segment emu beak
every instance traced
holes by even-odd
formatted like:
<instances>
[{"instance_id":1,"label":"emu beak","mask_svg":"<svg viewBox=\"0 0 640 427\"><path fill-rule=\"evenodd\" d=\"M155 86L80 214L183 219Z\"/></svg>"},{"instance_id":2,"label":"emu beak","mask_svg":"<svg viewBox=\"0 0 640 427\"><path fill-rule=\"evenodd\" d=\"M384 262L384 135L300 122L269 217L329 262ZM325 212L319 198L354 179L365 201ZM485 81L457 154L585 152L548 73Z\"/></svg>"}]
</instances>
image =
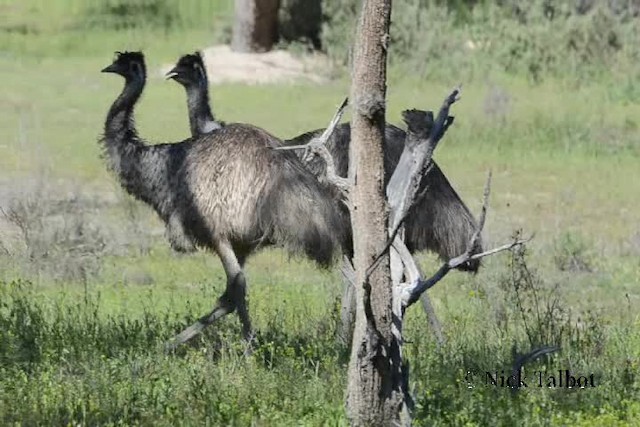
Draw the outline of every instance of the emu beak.
<instances>
[{"instance_id":1,"label":"emu beak","mask_svg":"<svg viewBox=\"0 0 640 427\"><path fill-rule=\"evenodd\" d=\"M112 64L108 66L101 70L101 72L106 73L116 73L117 71L117 66L114 64Z\"/></svg>"},{"instance_id":2,"label":"emu beak","mask_svg":"<svg viewBox=\"0 0 640 427\"><path fill-rule=\"evenodd\" d=\"M178 75L177 67L175 67L165 74L165 80L172 79Z\"/></svg>"}]
</instances>

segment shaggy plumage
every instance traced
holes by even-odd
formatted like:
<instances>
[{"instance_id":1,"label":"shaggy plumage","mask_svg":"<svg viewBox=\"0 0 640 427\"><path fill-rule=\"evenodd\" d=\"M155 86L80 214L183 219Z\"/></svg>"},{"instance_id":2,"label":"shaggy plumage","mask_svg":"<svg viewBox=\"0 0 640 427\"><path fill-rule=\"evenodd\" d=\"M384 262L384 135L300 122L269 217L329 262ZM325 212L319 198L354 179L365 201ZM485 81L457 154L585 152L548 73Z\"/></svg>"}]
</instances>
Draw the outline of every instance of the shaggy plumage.
<instances>
[{"instance_id":1,"label":"shaggy plumage","mask_svg":"<svg viewBox=\"0 0 640 427\"><path fill-rule=\"evenodd\" d=\"M329 265L339 251L339 247L345 239L344 220L334 205L333 189L321 184L300 162L294 154L272 150L282 142L263 130L246 124L229 124L217 131L172 144L146 145L138 135L133 122L133 109L144 88L146 77L144 58L140 52L126 52L118 55L113 64L102 71L121 74L125 79L125 87L110 109L105 124L104 136L101 140L108 166L128 193L152 206L167 225L171 239L217 251L227 274L227 289L212 312L180 335L176 341L185 342L209 323L237 308L247 337L250 332L250 323L244 299L245 283L242 267L247 256L265 244L282 246L294 254L303 254L325 267Z\"/></svg>"},{"instance_id":2,"label":"shaggy plumage","mask_svg":"<svg viewBox=\"0 0 640 427\"><path fill-rule=\"evenodd\" d=\"M428 186L426 193L410 211L405 223L405 234L407 246L412 252L424 250L435 252L445 261L463 253L470 241L477 226L476 220L453 188L440 168L434 161L432 169L423 177L420 187L420 193ZM351 131L349 122L338 125L326 145L334 160L336 172L339 176L346 177L348 172L349 150ZM387 123L385 131L384 161L386 185L397 165L404 147L406 131ZM316 156L305 164L317 177L324 179L326 175L326 165L322 159ZM285 145L300 145L308 143L311 139L321 134L324 128L306 133L285 141ZM480 267L480 262L476 260L461 269L475 272ZM478 253L482 251L482 244L478 243L473 252Z\"/></svg>"},{"instance_id":3,"label":"shaggy plumage","mask_svg":"<svg viewBox=\"0 0 640 427\"><path fill-rule=\"evenodd\" d=\"M413 251L429 250L438 254L441 258L448 260L463 253L475 230L477 224L473 216L460 198L436 163L434 162L433 168L424 178L421 184L421 189L428 188L424 197L411 211L406 221L406 238L409 249ZM208 132L207 128L201 126L193 126L193 123L207 123L212 116L208 102L208 84L201 55L198 53L181 57L175 68L167 74L186 88L192 135L200 135ZM347 177L350 137L350 124L339 124L326 145L333 157L338 175ZM385 143L385 177L388 182L398 162L403 149L406 133L400 128L387 124ZM318 177L324 179L326 170L324 161L320 157L315 157L305 165ZM285 142L285 145L298 145L305 144L322 133L323 129L306 133ZM466 270L477 271L480 264L478 260L464 266ZM346 224L345 228L350 229L350 223L347 212L341 207ZM474 252L481 252L483 247L479 243ZM297 151L297 155L303 155L302 151Z\"/></svg>"},{"instance_id":4,"label":"shaggy plumage","mask_svg":"<svg viewBox=\"0 0 640 427\"><path fill-rule=\"evenodd\" d=\"M174 80L181 84L185 89L187 93L187 100L190 128L192 136L207 133L221 128L225 123L215 120L210 105L208 89L208 80L202 55L199 51L194 53L182 56L173 68L166 75L166 77Z\"/></svg>"}]
</instances>

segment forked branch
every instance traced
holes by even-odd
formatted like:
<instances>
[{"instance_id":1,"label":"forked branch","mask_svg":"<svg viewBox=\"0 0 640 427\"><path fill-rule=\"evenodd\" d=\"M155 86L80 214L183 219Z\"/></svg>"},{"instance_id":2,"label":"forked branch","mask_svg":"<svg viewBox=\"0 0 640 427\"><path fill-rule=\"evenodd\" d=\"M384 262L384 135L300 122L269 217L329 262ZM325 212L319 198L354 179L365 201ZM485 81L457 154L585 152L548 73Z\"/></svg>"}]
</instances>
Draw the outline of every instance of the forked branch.
<instances>
[{"instance_id":1,"label":"forked branch","mask_svg":"<svg viewBox=\"0 0 640 427\"><path fill-rule=\"evenodd\" d=\"M390 221L390 237L396 228L400 227L401 221L416 202L421 181L431 166L431 158L438 143L453 122L453 117L449 116L450 107L460 98L460 90L458 86L446 97L435 121L431 112L415 110L407 110L403 112L403 118L408 127L407 139L398 164L387 185L387 196L391 208Z\"/></svg>"},{"instance_id":2,"label":"forked branch","mask_svg":"<svg viewBox=\"0 0 640 427\"><path fill-rule=\"evenodd\" d=\"M387 252L399 239L395 239L411 209L426 193L428 185L419 193L421 181L433 166L431 159L436 146L448 128L453 122L453 117L449 116L450 107L460 99L460 87L457 87L446 97L435 121L432 112L416 110L407 110L402 113L404 120L408 127L407 137L404 148L398 163L390 179L386 189L387 198L391 209L389 221L389 238L387 243L368 268L365 277L369 278Z\"/></svg>"},{"instance_id":3,"label":"forked branch","mask_svg":"<svg viewBox=\"0 0 640 427\"><path fill-rule=\"evenodd\" d=\"M424 280L411 274L411 268L407 269L409 273L410 285L403 289L403 304L405 309L417 302L421 295L436 284L452 270L472 260L480 259L519 246L528 242L532 238L522 239L516 239L512 242L484 252L472 255L472 250L476 246L479 239L485 223L490 192L491 176L489 172L484 191L482 210L478 226L471 239L464 253L444 263L436 273L428 279ZM401 248L398 252L406 268L415 265L415 262L409 253ZM402 241L400 246L405 245Z\"/></svg>"},{"instance_id":4,"label":"forked branch","mask_svg":"<svg viewBox=\"0 0 640 427\"><path fill-rule=\"evenodd\" d=\"M345 109L349 103L346 97L334 115L328 126L320 136L314 138L306 144L291 146L283 146L275 148L275 150L305 150L303 157L305 159L310 155L317 154L322 157L326 165L326 170L327 180L342 190L343 192L348 193L352 185L348 179L341 177L337 174L333 158L326 145L327 142L330 138L341 119Z\"/></svg>"}]
</instances>

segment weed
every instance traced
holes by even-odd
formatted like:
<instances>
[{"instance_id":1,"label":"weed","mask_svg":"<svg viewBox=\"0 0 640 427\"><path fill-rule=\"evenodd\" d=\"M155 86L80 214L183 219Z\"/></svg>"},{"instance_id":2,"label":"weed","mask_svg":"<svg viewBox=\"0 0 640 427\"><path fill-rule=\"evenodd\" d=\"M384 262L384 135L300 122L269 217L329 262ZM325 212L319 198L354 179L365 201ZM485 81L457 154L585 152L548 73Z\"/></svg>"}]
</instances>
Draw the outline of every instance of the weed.
<instances>
[{"instance_id":1,"label":"weed","mask_svg":"<svg viewBox=\"0 0 640 427\"><path fill-rule=\"evenodd\" d=\"M594 257L588 244L584 238L578 234L569 232L564 232L556 241L554 245L554 262L556 266L560 271L575 272L590 272L594 271Z\"/></svg>"},{"instance_id":2,"label":"weed","mask_svg":"<svg viewBox=\"0 0 640 427\"><path fill-rule=\"evenodd\" d=\"M13 199L9 206L2 211L6 220L17 229L20 242L13 245L13 250L5 249L15 260L19 261L20 266L26 274L46 275L55 280L85 282L98 273L101 267L101 260L107 251L107 240L100 226L90 221L80 198L76 196L60 200L50 198L50 193L43 178L38 180L33 191L24 193Z\"/></svg>"}]
</instances>

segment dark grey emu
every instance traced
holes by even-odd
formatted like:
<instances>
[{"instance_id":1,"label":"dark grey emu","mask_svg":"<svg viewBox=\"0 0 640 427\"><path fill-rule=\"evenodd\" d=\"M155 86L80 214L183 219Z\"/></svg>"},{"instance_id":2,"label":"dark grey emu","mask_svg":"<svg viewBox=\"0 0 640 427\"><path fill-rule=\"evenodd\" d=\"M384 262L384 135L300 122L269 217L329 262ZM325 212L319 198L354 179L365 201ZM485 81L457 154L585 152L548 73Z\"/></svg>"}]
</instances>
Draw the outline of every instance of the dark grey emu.
<instances>
[{"instance_id":1,"label":"dark grey emu","mask_svg":"<svg viewBox=\"0 0 640 427\"><path fill-rule=\"evenodd\" d=\"M323 186L301 163L295 155L271 149L281 145L280 141L262 129L246 124L229 124L214 132L172 144L147 145L138 135L133 120L134 108L144 89L146 78L144 58L140 52L119 53L113 63L101 71L119 74L125 78L124 88L109 110L101 142L109 169L117 176L122 187L130 194L153 207L162 220L172 228L173 233L184 233L184 238L197 246L215 251L221 259L227 278L226 289L211 312L177 335L168 348L186 341L219 318L237 309L245 338L251 338L251 326L246 303L246 283L242 266L248 256L265 245L282 245L293 254L304 254L322 266L330 266L345 238L344 221L335 205L332 188Z\"/></svg>"},{"instance_id":2,"label":"dark grey emu","mask_svg":"<svg viewBox=\"0 0 640 427\"><path fill-rule=\"evenodd\" d=\"M445 261L463 254L477 227L477 222L434 160L433 166L422 179L419 191L422 196L409 212L405 222L405 235L407 247L412 253L424 250L435 252ZM326 144L334 160L337 175L347 177L348 172L350 137L351 131L349 122L337 126ZM404 147L406 132L387 122L385 132L384 151L385 187L397 166ZM304 163L322 182L326 175L326 164L320 156L315 156ZM318 129L285 141L285 145L291 146L307 144L314 138L322 133L325 129ZM458 269L476 273L480 265L480 260L474 260ZM479 240L472 253L482 253L482 241ZM298 150L300 156L305 154Z\"/></svg>"},{"instance_id":3,"label":"dark grey emu","mask_svg":"<svg viewBox=\"0 0 640 427\"><path fill-rule=\"evenodd\" d=\"M225 124L214 119L210 105L208 87L208 80L205 67L202 56L199 51L192 55L185 55L180 58L172 70L167 73L166 77L173 79L181 84L186 89L190 129L192 136L195 136L208 133L221 128Z\"/></svg>"},{"instance_id":4,"label":"dark grey emu","mask_svg":"<svg viewBox=\"0 0 640 427\"><path fill-rule=\"evenodd\" d=\"M423 198L410 212L405 224L407 245L412 252L426 250L435 252L444 260L449 260L463 253L477 226L475 219L434 160L433 168L422 180L420 192L427 190ZM208 101L208 86L205 68L200 52L182 56L176 66L166 75L184 86L187 95L192 136L201 135L208 132L213 117ZM350 124L339 124L326 144L335 162L336 172L339 176L346 177L348 168L350 136ZM406 134L404 130L387 123L385 143L385 169L386 185L399 161L404 145ZM305 133L283 143L288 146L307 144L312 138L320 136L325 129L320 129ZM326 172L324 160L316 156L305 164L317 177L323 180ZM476 272L481 262L476 260L461 267L461 269ZM482 244L479 242L473 253L482 252ZM302 159L303 151L295 151Z\"/></svg>"}]
</instances>

